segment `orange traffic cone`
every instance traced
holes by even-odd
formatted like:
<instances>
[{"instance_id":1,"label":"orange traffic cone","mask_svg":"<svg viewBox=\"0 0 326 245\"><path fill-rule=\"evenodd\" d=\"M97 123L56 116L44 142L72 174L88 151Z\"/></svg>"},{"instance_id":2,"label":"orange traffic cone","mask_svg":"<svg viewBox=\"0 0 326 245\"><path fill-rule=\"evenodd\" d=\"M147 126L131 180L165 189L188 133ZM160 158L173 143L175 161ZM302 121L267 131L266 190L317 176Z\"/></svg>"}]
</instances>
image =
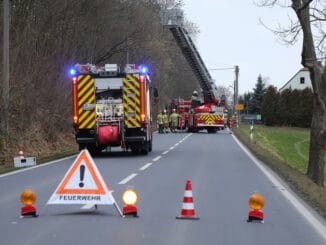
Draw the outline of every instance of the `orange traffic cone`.
<instances>
[{"instance_id":1,"label":"orange traffic cone","mask_svg":"<svg viewBox=\"0 0 326 245\"><path fill-rule=\"evenodd\" d=\"M18 151L18 157L20 158L24 158L23 148L24 147L20 145L18 148L19 153Z\"/></svg>"},{"instance_id":2,"label":"orange traffic cone","mask_svg":"<svg viewBox=\"0 0 326 245\"><path fill-rule=\"evenodd\" d=\"M200 218L196 216L194 206L192 192L191 181L187 179L185 189L183 202L181 211L180 215L175 218L178 219L193 219L197 220Z\"/></svg>"}]
</instances>

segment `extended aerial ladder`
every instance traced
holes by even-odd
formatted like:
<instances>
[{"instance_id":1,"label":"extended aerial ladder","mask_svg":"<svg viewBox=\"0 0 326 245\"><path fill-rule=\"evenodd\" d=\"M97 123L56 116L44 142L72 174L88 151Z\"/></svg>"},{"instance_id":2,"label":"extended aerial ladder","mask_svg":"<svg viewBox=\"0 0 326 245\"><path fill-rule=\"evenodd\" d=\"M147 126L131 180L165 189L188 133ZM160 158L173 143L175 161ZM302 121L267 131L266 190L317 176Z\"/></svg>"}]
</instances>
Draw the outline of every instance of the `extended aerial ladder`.
<instances>
[{"instance_id":1,"label":"extended aerial ladder","mask_svg":"<svg viewBox=\"0 0 326 245\"><path fill-rule=\"evenodd\" d=\"M210 103L215 104L219 103L218 98L217 88L215 84L198 51L186 29L183 26L184 19L183 16L183 11L179 9L168 9L161 12L161 18L163 26L168 28L172 33L176 41L182 52L189 64L197 78L199 82L202 89L204 101L206 103Z\"/></svg>"}]
</instances>

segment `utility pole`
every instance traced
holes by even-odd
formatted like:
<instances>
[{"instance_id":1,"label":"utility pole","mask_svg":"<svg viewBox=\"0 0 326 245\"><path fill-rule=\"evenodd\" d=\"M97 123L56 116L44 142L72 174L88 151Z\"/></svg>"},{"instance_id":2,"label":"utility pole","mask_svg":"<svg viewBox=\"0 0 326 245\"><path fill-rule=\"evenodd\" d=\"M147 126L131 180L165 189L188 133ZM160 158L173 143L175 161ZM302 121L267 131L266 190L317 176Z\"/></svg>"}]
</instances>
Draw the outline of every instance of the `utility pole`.
<instances>
[{"instance_id":1,"label":"utility pole","mask_svg":"<svg viewBox=\"0 0 326 245\"><path fill-rule=\"evenodd\" d=\"M10 87L9 82L10 78L9 76L10 72L9 65L9 23L10 19L9 8L9 0L3 0L3 77L2 98L3 107L2 116L3 120L1 124L1 129L3 133L9 133L9 95Z\"/></svg>"},{"instance_id":2,"label":"utility pole","mask_svg":"<svg viewBox=\"0 0 326 245\"><path fill-rule=\"evenodd\" d=\"M238 87L239 71L239 66L235 66L235 74L234 89L234 105L235 103L234 107L237 103L238 105Z\"/></svg>"},{"instance_id":3,"label":"utility pole","mask_svg":"<svg viewBox=\"0 0 326 245\"><path fill-rule=\"evenodd\" d=\"M239 111L236 110L236 106L238 103L238 87L239 71L239 67L237 64L235 67L235 72L234 89L234 113L236 113L237 127L239 124Z\"/></svg>"}]
</instances>

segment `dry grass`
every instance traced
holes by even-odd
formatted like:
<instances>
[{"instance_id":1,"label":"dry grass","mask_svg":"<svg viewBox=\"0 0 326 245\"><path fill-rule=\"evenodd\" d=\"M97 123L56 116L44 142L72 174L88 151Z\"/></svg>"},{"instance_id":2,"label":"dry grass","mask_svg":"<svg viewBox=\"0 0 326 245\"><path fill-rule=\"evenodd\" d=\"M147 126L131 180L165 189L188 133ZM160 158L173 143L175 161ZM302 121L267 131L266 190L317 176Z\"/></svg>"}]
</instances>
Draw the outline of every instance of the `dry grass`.
<instances>
[{"instance_id":1,"label":"dry grass","mask_svg":"<svg viewBox=\"0 0 326 245\"><path fill-rule=\"evenodd\" d=\"M24 147L24 157L36 157L37 164L56 159L66 156L74 154L77 152L78 148L74 138L73 134L66 135L64 134L59 134L54 138L50 139L46 139L36 128L37 127L32 127L24 137L23 140L21 136L16 135L12 135L10 142L2 142L2 146L6 146L0 149L0 173L8 172L14 170L13 161L13 157L17 156L18 152L18 146L21 145Z\"/></svg>"},{"instance_id":2,"label":"dry grass","mask_svg":"<svg viewBox=\"0 0 326 245\"><path fill-rule=\"evenodd\" d=\"M243 144L245 144L256 157L265 163L279 175L282 179L288 183L292 190L300 196L325 218L326 218L326 189L318 186L309 179L304 173L303 168L301 164L297 164L288 159L284 159L281 153L279 153L276 149L272 147L267 147L273 145L273 143L269 141L267 136L263 136L265 140L250 142L248 130L241 130L241 127L233 130L234 133ZM291 134L293 134L293 130L276 128L271 128L276 132L274 132L277 136L277 130L287 131ZM294 159L304 158L305 155L301 152L301 156L294 156L293 160ZM299 153L296 154L300 155Z\"/></svg>"}]
</instances>

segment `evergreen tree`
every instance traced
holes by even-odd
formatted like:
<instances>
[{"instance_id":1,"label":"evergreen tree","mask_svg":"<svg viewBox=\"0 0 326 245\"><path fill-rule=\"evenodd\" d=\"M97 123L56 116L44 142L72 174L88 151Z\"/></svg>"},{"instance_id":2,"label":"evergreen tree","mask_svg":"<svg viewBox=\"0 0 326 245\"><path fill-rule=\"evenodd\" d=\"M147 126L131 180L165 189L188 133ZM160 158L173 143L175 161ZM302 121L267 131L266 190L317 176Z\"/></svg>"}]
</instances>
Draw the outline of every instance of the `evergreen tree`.
<instances>
[{"instance_id":1,"label":"evergreen tree","mask_svg":"<svg viewBox=\"0 0 326 245\"><path fill-rule=\"evenodd\" d=\"M294 90L292 90L290 94L288 107L292 115L289 119L288 117L290 127L291 126L296 127L300 126L299 123L301 117L302 117L301 113L301 109L299 105L300 103L301 96L301 91L300 91L296 89Z\"/></svg>"},{"instance_id":2,"label":"evergreen tree","mask_svg":"<svg viewBox=\"0 0 326 245\"><path fill-rule=\"evenodd\" d=\"M266 91L266 92L263 97L261 111L262 118L265 124L265 125L270 126L280 125L280 97L276 87L272 86L269 86Z\"/></svg>"},{"instance_id":3,"label":"evergreen tree","mask_svg":"<svg viewBox=\"0 0 326 245\"><path fill-rule=\"evenodd\" d=\"M259 75L257 81L255 89L254 87L254 92L249 104L249 112L255 114L261 114L261 109L262 101L264 94L266 90L265 87L265 83L264 83L261 75Z\"/></svg>"},{"instance_id":4,"label":"evergreen tree","mask_svg":"<svg viewBox=\"0 0 326 245\"><path fill-rule=\"evenodd\" d=\"M252 93L250 92L246 93L244 93L243 99L244 109L244 113L248 114L250 111L250 101L252 97Z\"/></svg>"},{"instance_id":5,"label":"evergreen tree","mask_svg":"<svg viewBox=\"0 0 326 245\"><path fill-rule=\"evenodd\" d=\"M290 106L291 104L290 99L291 101L291 96L292 90L290 89L286 89L280 93L280 118L282 125L289 126L291 126L291 122L290 124L291 119L293 116L293 114L291 106Z\"/></svg>"},{"instance_id":6,"label":"evergreen tree","mask_svg":"<svg viewBox=\"0 0 326 245\"><path fill-rule=\"evenodd\" d=\"M311 89L309 88L303 89L305 90L300 91L300 99L298 103L297 107L300 112L300 116L298 119L298 126L301 127L309 128L311 126L312 114L313 94Z\"/></svg>"}]
</instances>

